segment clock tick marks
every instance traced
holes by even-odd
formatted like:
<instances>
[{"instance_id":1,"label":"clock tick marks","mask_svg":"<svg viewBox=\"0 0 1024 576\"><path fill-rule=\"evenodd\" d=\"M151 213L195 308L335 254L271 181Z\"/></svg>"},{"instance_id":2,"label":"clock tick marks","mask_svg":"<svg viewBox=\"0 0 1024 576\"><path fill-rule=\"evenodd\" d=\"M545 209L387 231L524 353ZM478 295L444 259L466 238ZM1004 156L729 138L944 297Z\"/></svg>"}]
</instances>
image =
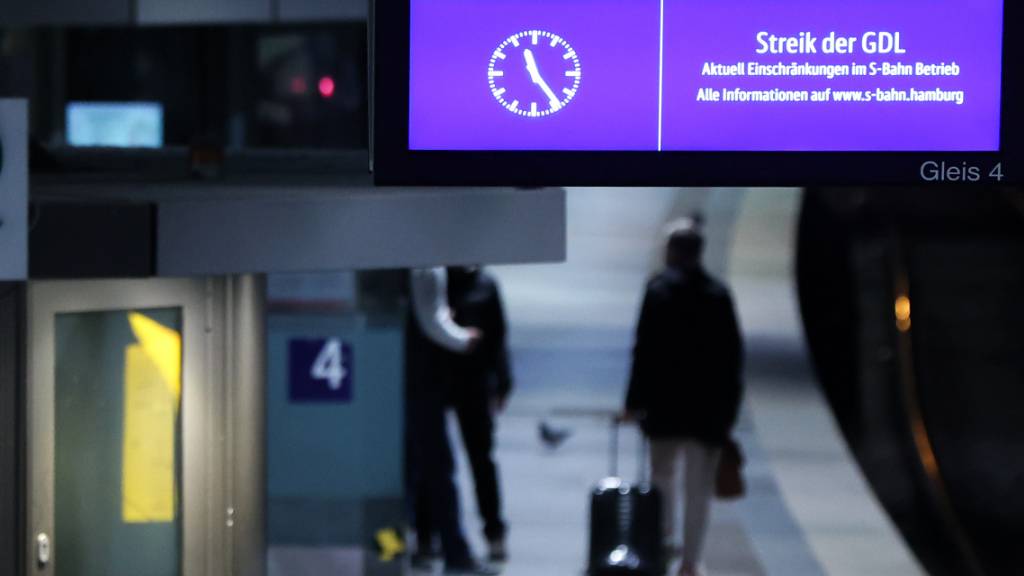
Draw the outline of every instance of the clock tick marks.
<instances>
[{"instance_id":1,"label":"clock tick marks","mask_svg":"<svg viewBox=\"0 0 1024 576\"><path fill-rule=\"evenodd\" d=\"M579 56L573 47L561 36L537 29L533 29L514 34L505 39L493 52L488 65L488 80L490 89L497 102L509 112L523 117L536 118L546 117L561 111L577 96L582 76ZM520 108L521 98L531 103L528 108Z\"/></svg>"}]
</instances>

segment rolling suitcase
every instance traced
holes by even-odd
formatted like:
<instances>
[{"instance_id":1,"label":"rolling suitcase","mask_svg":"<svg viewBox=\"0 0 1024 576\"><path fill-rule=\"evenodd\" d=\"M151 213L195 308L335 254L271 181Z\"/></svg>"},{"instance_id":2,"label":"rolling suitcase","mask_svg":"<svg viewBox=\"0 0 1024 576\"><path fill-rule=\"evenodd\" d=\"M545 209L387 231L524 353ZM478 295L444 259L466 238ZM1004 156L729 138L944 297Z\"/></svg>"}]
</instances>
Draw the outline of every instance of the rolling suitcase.
<instances>
[{"instance_id":1,"label":"rolling suitcase","mask_svg":"<svg viewBox=\"0 0 1024 576\"><path fill-rule=\"evenodd\" d=\"M645 481L646 471L645 450L641 450L640 469L637 484L630 484L618 476L618 450L619 423L613 420L611 447L611 475L598 483L591 496L590 537L588 576L658 576L664 573L665 565L662 539L661 500L658 491Z\"/></svg>"}]
</instances>

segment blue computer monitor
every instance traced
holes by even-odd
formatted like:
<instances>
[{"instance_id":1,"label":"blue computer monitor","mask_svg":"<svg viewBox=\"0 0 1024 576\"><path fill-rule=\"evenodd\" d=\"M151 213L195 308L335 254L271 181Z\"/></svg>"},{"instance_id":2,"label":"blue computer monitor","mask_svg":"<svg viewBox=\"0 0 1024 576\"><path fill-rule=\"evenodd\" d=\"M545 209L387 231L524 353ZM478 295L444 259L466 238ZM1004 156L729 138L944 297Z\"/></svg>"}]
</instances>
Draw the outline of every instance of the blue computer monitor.
<instances>
[{"instance_id":1,"label":"blue computer monitor","mask_svg":"<svg viewBox=\"0 0 1024 576\"><path fill-rule=\"evenodd\" d=\"M66 138L69 145L79 147L150 148L159 148L164 144L163 105L155 102L70 102L66 108Z\"/></svg>"}]
</instances>

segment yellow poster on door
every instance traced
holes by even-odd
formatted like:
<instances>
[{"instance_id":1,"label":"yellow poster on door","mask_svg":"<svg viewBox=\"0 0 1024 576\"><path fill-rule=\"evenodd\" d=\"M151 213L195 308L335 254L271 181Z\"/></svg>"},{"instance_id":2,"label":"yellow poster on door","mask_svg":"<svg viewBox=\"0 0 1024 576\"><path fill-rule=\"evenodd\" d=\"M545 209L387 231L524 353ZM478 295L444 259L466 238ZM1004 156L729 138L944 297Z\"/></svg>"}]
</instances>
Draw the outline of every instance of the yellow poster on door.
<instances>
[{"instance_id":1,"label":"yellow poster on door","mask_svg":"<svg viewBox=\"0 0 1024 576\"><path fill-rule=\"evenodd\" d=\"M174 521L177 509L176 448L176 426L180 404L181 389L182 346L180 333L138 313L129 313L129 322L137 342L125 348L124 391L124 427L122 477L122 515L124 523L154 523Z\"/></svg>"}]
</instances>

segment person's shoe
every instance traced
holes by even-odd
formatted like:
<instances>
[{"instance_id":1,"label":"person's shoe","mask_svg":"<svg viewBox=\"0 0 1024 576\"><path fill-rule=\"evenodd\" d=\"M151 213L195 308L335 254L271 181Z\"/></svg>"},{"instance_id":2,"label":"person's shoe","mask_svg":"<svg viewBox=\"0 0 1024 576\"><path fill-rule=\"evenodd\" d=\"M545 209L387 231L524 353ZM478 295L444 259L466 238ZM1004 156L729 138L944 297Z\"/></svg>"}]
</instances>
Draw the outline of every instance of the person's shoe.
<instances>
[{"instance_id":1,"label":"person's shoe","mask_svg":"<svg viewBox=\"0 0 1024 576\"><path fill-rule=\"evenodd\" d=\"M446 563L444 570L444 575L461 576L498 576L502 572L495 568L479 562L472 558L468 558L462 561Z\"/></svg>"},{"instance_id":2,"label":"person's shoe","mask_svg":"<svg viewBox=\"0 0 1024 576\"><path fill-rule=\"evenodd\" d=\"M440 558L436 553L424 552L415 552L410 558L410 565L413 571L432 573L434 572L435 565Z\"/></svg>"},{"instance_id":3,"label":"person's shoe","mask_svg":"<svg viewBox=\"0 0 1024 576\"><path fill-rule=\"evenodd\" d=\"M488 561L496 563L504 563L508 561L508 554L506 542L504 538L489 539L489 552Z\"/></svg>"}]
</instances>

